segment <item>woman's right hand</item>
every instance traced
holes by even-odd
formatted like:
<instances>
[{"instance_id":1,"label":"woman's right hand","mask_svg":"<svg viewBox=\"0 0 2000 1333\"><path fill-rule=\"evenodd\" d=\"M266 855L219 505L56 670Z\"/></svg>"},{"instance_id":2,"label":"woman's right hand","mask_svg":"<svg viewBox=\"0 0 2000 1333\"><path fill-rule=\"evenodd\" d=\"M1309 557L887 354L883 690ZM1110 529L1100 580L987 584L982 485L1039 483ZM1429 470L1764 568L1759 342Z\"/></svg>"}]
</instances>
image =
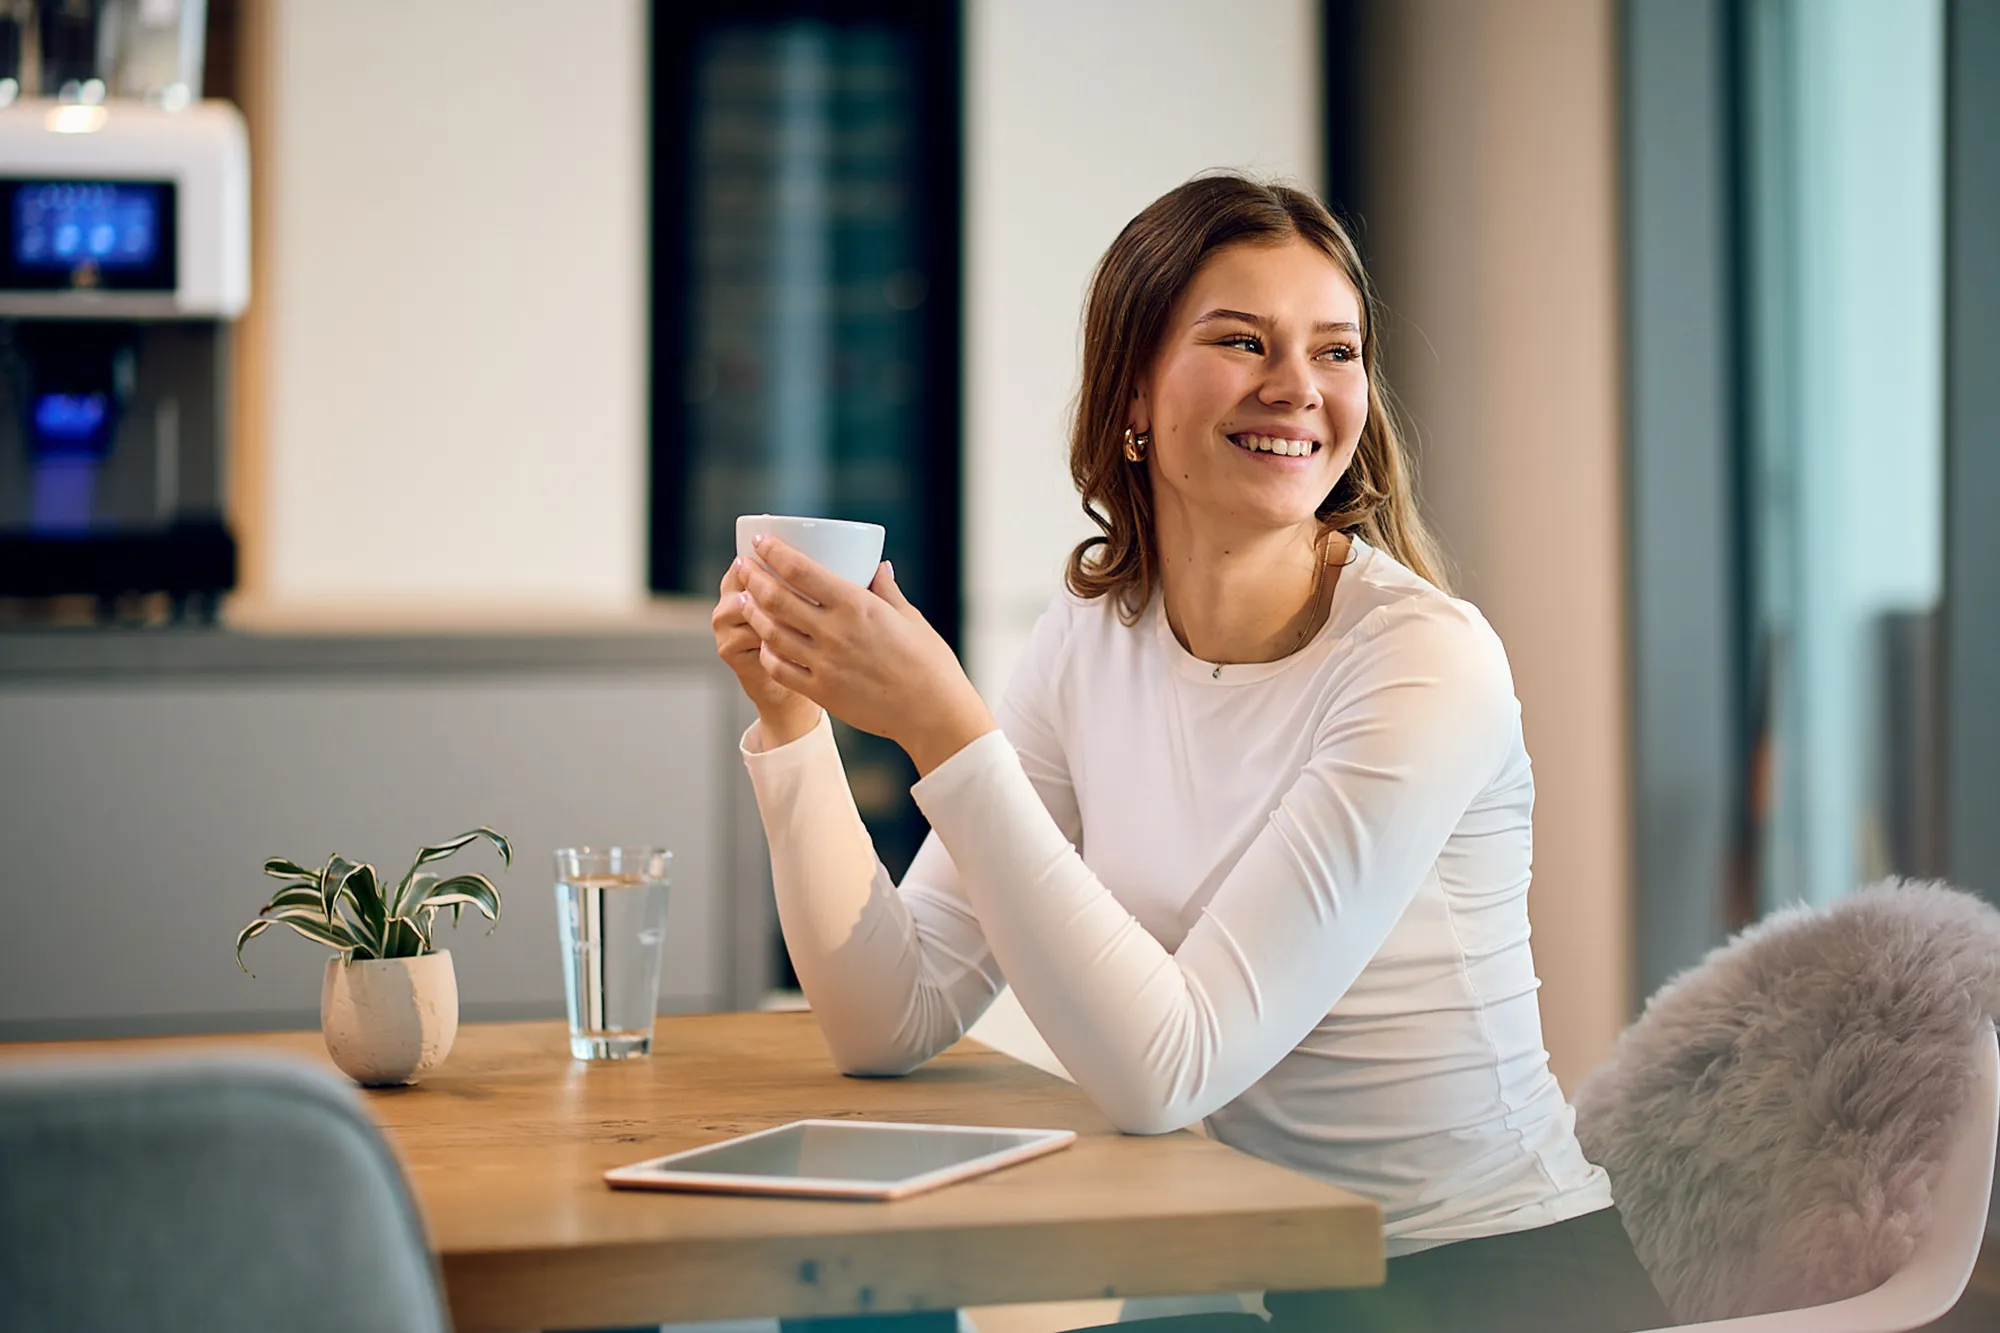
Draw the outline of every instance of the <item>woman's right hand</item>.
<instances>
[{"instance_id":1,"label":"woman's right hand","mask_svg":"<svg viewBox=\"0 0 2000 1333\"><path fill-rule=\"evenodd\" d=\"M733 561L720 583L720 599L711 616L719 658L733 671L743 691L758 711L764 749L772 749L806 734L818 724L821 709L816 703L772 680L760 661L762 642L746 618L739 597L747 588L741 557Z\"/></svg>"}]
</instances>

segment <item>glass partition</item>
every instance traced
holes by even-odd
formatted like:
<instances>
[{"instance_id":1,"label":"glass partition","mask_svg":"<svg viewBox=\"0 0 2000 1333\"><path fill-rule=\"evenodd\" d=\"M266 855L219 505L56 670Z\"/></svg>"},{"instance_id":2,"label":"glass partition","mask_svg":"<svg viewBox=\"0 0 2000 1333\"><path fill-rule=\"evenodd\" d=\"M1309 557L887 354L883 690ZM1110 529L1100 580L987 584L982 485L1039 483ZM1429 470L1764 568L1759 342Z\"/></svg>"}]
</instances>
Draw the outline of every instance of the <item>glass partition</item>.
<instances>
[{"instance_id":1,"label":"glass partition","mask_svg":"<svg viewBox=\"0 0 2000 1333\"><path fill-rule=\"evenodd\" d=\"M1740 8L1739 151L1744 355L1742 390L1748 605L1746 687L1754 748L1749 796L1754 845L1756 912L1799 899L1822 904L1884 874L1940 871L1935 636L1943 563L1944 29L1943 0L1910 0L1888 7L1861 0L1751 0Z\"/></svg>"}]
</instances>

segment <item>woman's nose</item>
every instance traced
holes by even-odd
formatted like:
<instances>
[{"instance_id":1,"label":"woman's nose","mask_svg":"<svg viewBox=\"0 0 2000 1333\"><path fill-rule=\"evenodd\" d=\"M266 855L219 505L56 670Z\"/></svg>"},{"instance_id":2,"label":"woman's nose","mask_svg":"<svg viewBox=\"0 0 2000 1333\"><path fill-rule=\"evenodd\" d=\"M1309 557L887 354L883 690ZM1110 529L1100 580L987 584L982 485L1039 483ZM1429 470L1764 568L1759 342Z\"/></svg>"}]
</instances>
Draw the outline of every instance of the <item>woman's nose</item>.
<instances>
[{"instance_id":1,"label":"woman's nose","mask_svg":"<svg viewBox=\"0 0 2000 1333\"><path fill-rule=\"evenodd\" d=\"M1272 358L1259 393L1260 399L1267 405L1307 408L1319 406L1319 394L1309 364L1303 353Z\"/></svg>"}]
</instances>

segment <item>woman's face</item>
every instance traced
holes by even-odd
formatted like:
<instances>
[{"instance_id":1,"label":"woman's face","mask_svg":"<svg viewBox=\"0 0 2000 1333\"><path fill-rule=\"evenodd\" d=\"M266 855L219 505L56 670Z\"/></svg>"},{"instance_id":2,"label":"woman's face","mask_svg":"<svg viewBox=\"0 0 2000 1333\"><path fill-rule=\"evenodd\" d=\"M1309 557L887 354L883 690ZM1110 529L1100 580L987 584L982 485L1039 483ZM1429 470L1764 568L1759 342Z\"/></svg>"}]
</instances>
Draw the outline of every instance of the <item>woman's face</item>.
<instances>
[{"instance_id":1,"label":"woman's face","mask_svg":"<svg viewBox=\"0 0 2000 1333\"><path fill-rule=\"evenodd\" d=\"M1270 530L1307 524L1350 463L1366 418L1368 395L1357 292L1334 262L1311 244L1297 238L1277 244L1238 243L1216 252L1199 272L1173 312L1166 337L1133 405L1132 426L1153 436L1149 458L1156 511L1163 517L1176 508L1187 521L1229 529Z\"/></svg>"}]
</instances>

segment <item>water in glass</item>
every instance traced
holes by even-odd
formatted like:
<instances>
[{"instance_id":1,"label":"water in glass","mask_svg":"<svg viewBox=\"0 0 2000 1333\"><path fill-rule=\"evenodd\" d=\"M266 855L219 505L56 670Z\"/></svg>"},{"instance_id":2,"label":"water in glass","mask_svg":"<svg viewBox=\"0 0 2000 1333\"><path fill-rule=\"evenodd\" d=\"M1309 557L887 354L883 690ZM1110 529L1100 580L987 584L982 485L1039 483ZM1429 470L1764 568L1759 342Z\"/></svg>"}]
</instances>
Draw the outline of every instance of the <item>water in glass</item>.
<instances>
[{"instance_id":1,"label":"water in glass","mask_svg":"<svg viewBox=\"0 0 2000 1333\"><path fill-rule=\"evenodd\" d=\"M659 986L668 886L664 873L577 867L578 873L560 875L556 886L572 1052L579 1059L618 1059L648 1054L650 1050Z\"/></svg>"}]
</instances>

